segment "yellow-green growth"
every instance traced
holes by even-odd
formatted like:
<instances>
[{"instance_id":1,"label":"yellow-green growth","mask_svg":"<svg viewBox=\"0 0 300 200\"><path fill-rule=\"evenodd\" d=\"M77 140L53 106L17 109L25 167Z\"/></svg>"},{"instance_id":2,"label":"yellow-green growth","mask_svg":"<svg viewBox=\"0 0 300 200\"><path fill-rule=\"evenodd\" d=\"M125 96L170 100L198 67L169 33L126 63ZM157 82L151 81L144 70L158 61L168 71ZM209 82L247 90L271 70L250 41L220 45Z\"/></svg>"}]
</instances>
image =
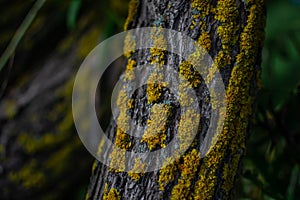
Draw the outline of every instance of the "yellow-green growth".
<instances>
[{"instance_id":1,"label":"yellow-green growth","mask_svg":"<svg viewBox=\"0 0 300 200\"><path fill-rule=\"evenodd\" d=\"M128 104L128 108L132 109L133 107L134 109L134 99L129 99Z\"/></svg>"},{"instance_id":2,"label":"yellow-green growth","mask_svg":"<svg viewBox=\"0 0 300 200\"><path fill-rule=\"evenodd\" d=\"M237 24L237 20L239 15L238 8L236 2L237 1L227 0L222 0L218 1L217 6L215 9L215 19L219 21L222 24L218 27L217 32L218 36L221 38L222 46L223 50L219 53L215 59L219 68L224 67L225 64L227 64L231 63L231 59L230 53L231 47L235 45L238 40L238 36L237 32L240 28Z\"/></svg>"},{"instance_id":3,"label":"yellow-green growth","mask_svg":"<svg viewBox=\"0 0 300 200\"><path fill-rule=\"evenodd\" d=\"M139 159L136 159L134 163L134 167L128 172L128 174L132 180L138 181L144 174L143 171L144 173L145 167L145 163L141 163L143 162Z\"/></svg>"},{"instance_id":4,"label":"yellow-green growth","mask_svg":"<svg viewBox=\"0 0 300 200\"><path fill-rule=\"evenodd\" d=\"M183 157L183 164L180 165L181 173L181 177L178 181L178 184L173 187L171 199L174 200L179 199L177 200L188 198L188 199L192 199L191 183L194 178L195 178L196 174L197 171L200 164L200 153L195 149L192 150Z\"/></svg>"},{"instance_id":5,"label":"yellow-green growth","mask_svg":"<svg viewBox=\"0 0 300 200\"><path fill-rule=\"evenodd\" d=\"M183 61L180 65L179 68L179 72L182 76L183 74L184 79L190 83L192 87L196 87L201 83L200 79L201 77L198 71L194 69L193 68L191 63L187 61Z\"/></svg>"},{"instance_id":6,"label":"yellow-green growth","mask_svg":"<svg viewBox=\"0 0 300 200\"><path fill-rule=\"evenodd\" d=\"M126 93L125 88L121 89L123 90L120 90L117 101L117 105L120 110L120 113L117 120L119 129L121 129L121 131L125 133L129 131L130 128L129 123L130 117L127 113L128 107L128 103L129 99Z\"/></svg>"},{"instance_id":7,"label":"yellow-green growth","mask_svg":"<svg viewBox=\"0 0 300 200\"><path fill-rule=\"evenodd\" d=\"M136 61L131 59L128 59L128 63L126 69L125 76L125 80L127 80L131 81L135 79L134 69L136 66Z\"/></svg>"},{"instance_id":8,"label":"yellow-green growth","mask_svg":"<svg viewBox=\"0 0 300 200\"><path fill-rule=\"evenodd\" d=\"M161 27L156 27L158 28L153 28L151 34L151 38L150 38L153 42L153 48L150 48L150 52L151 54L150 58L151 64L161 64L161 65L165 64L165 61L164 61L166 54L165 56L165 52L167 49L167 42L165 38L163 30L162 31Z\"/></svg>"},{"instance_id":9,"label":"yellow-green growth","mask_svg":"<svg viewBox=\"0 0 300 200\"><path fill-rule=\"evenodd\" d=\"M117 120L118 122L118 126L116 132L115 143L116 147L120 148L121 149L114 148L111 153L110 156L110 170L113 171L124 171L125 169L125 165L126 159L125 161L126 150L130 148L131 147L130 136L125 133L130 130L129 129L129 117L127 114L127 110L129 109L128 105L129 99L127 95L125 89L127 88L122 88L122 90L120 90L119 95L117 101L117 105L120 110L120 112L119 116Z\"/></svg>"},{"instance_id":10,"label":"yellow-green growth","mask_svg":"<svg viewBox=\"0 0 300 200\"><path fill-rule=\"evenodd\" d=\"M165 144L166 136L165 132L166 130L167 120L170 114L170 111L171 107L165 104L154 104L152 108L151 107L151 112L150 119L148 119L147 124L147 128L142 138L141 142L146 142L148 146L149 149L152 150L159 146L163 148L165 148Z\"/></svg>"},{"instance_id":11,"label":"yellow-green growth","mask_svg":"<svg viewBox=\"0 0 300 200\"><path fill-rule=\"evenodd\" d=\"M128 15L128 16L124 25L124 29L125 31L129 29L128 28L129 24L133 21L134 18L137 13L139 5L139 1L137 0L131 0L129 4Z\"/></svg>"},{"instance_id":12,"label":"yellow-green growth","mask_svg":"<svg viewBox=\"0 0 300 200\"><path fill-rule=\"evenodd\" d=\"M135 49L136 45L136 42L134 37L129 33L128 32L125 38L123 50L124 54L125 57L130 58L130 56L136 51L132 51L129 49Z\"/></svg>"},{"instance_id":13,"label":"yellow-green growth","mask_svg":"<svg viewBox=\"0 0 300 200\"><path fill-rule=\"evenodd\" d=\"M100 155L102 151L102 149L105 143L105 141L106 140L102 139L99 144L98 147L97 154Z\"/></svg>"},{"instance_id":14,"label":"yellow-green growth","mask_svg":"<svg viewBox=\"0 0 300 200\"><path fill-rule=\"evenodd\" d=\"M32 160L31 162L26 165L20 170L16 172L10 172L8 176L9 176L10 181L11 181L17 184L21 184L23 187L28 189L31 188L35 187L36 188L42 187L45 183L46 179L45 174L40 171L39 168L38 164L36 160Z\"/></svg>"},{"instance_id":15,"label":"yellow-green growth","mask_svg":"<svg viewBox=\"0 0 300 200\"><path fill-rule=\"evenodd\" d=\"M108 193L108 186L109 185L105 184L104 194L103 196L103 200L120 200L121 198L121 197L118 191L116 190L118 189L112 188L110 189Z\"/></svg>"},{"instance_id":16,"label":"yellow-green growth","mask_svg":"<svg viewBox=\"0 0 300 200\"><path fill-rule=\"evenodd\" d=\"M237 58L237 65L233 68L226 92L226 118L224 124L223 131L215 145L207 156L203 160L199 174L200 178L195 187L195 199L211 199L214 193L215 187L218 181L217 171L221 166L222 160L228 151L229 150L231 155L231 159L229 163L225 163L222 168L224 181L222 185L223 193L224 197L228 198L232 198L231 190L234 186L234 181L241 157L245 151L245 135L247 128L249 119L251 115L253 100L251 96L250 85L252 79L255 74L254 69L255 59L261 48L261 42L263 38L263 32L264 22L263 11L264 1L260 0L256 1L248 1L247 5L249 13L247 20L247 24L244 28L240 38L240 52ZM218 6L220 10L219 14L224 13L233 19L235 15L235 6L232 8L227 8L228 5L235 4L236 1L231 2L219 1ZM217 19L225 23L230 23L223 18L219 17ZM224 7L223 10L219 7Z\"/></svg>"},{"instance_id":17,"label":"yellow-green growth","mask_svg":"<svg viewBox=\"0 0 300 200\"><path fill-rule=\"evenodd\" d=\"M199 45L207 51L209 51L211 49L212 43L211 45L211 40L209 32L203 32L198 39L198 41Z\"/></svg>"},{"instance_id":18,"label":"yellow-green growth","mask_svg":"<svg viewBox=\"0 0 300 200\"><path fill-rule=\"evenodd\" d=\"M58 144L66 139L66 135L64 133L58 134L50 133L46 133L40 137L35 137L30 134L26 133L21 133L18 137L18 141L27 153L33 153L55 146L53 145L58 145Z\"/></svg>"},{"instance_id":19,"label":"yellow-green growth","mask_svg":"<svg viewBox=\"0 0 300 200\"><path fill-rule=\"evenodd\" d=\"M230 64L232 60L231 56L223 51L219 51L215 58L214 59L214 63L218 68L219 69L225 66Z\"/></svg>"},{"instance_id":20,"label":"yellow-green growth","mask_svg":"<svg viewBox=\"0 0 300 200\"><path fill-rule=\"evenodd\" d=\"M194 29L197 24L200 24L200 30L206 30L207 26L204 20L203 19L208 16L211 12L211 4L210 0L193 0L191 4L192 12L192 24L190 27L190 29Z\"/></svg>"},{"instance_id":21,"label":"yellow-green growth","mask_svg":"<svg viewBox=\"0 0 300 200\"><path fill-rule=\"evenodd\" d=\"M119 128L117 128L116 137L116 141L115 143L117 147L124 149L129 149L131 147L130 136L124 132Z\"/></svg>"},{"instance_id":22,"label":"yellow-green growth","mask_svg":"<svg viewBox=\"0 0 300 200\"><path fill-rule=\"evenodd\" d=\"M159 100L161 96L163 87L167 87L167 83L163 81L164 77L162 73L159 73L159 66L149 77L147 81L147 92L148 104L150 104L154 102Z\"/></svg>"},{"instance_id":23,"label":"yellow-green growth","mask_svg":"<svg viewBox=\"0 0 300 200\"><path fill-rule=\"evenodd\" d=\"M4 101L5 106L3 107L5 108L4 111L4 112L7 117L7 118L12 119L15 115L17 111L17 102L13 100L6 100L8 101Z\"/></svg>"},{"instance_id":24,"label":"yellow-green growth","mask_svg":"<svg viewBox=\"0 0 300 200\"><path fill-rule=\"evenodd\" d=\"M198 126L200 118L200 114L196 113L196 111L192 109L187 109L181 116L180 123L179 121L178 133L177 137L178 137L180 144L180 150L185 150L189 147L193 140L193 134L197 132L198 130Z\"/></svg>"},{"instance_id":25,"label":"yellow-green growth","mask_svg":"<svg viewBox=\"0 0 300 200\"><path fill-rule=\"evenodd\" d=\"M51 170L51 173L55 174L56 176L63 173L69 166L67 164L70 160L72 157L73 150L79 148L82 144L80 140L78 139L76 139L66 145L65 145L60 149L58 150L49 157L47 159L43 164L44 165L43 167L48 170ZM57 164L60 163L62 164Z\"/></svg>"},{"instance_id":26,"label":"yellow-green growth","mask_svg":"<svg viewBox=\"0 0 300 200\"><path fill-rule=\"evenodd\" d=\"M196 48L195 51L191 54L189 56L187 60L188 61L192 64L196 66L200 66L201 68L201 62L205 56L206 54L207 56L207 51L203 48L199 47L201 48ZM201 75L203 73L205 73L203 74L208 73L204 71L204 72L201 71ZM200 70L204 70L206 69L202 67L202 69Z\"/></svg>"},{"instance_id":27,"label":"yellow-green growth","mask_svg":"<svg viewBox=\"0 0 300 200\"><path fill-rule=\"evenodd\" d=\"M117 172L122 172L126 170L125 161L126 163L126 150L120 149L118 149L114 148L110 155L110 171Z\"/></svg>"},{"instance_id":28,"label":"yellow-green growth","mask_svg":"<svg viewBox=\"0 0 300 200\"><path fill-rule=\"evenodd\" d=\"M159 188L160 190L164 190L165 186L175 179L175 176L179 169L178 166L178 160L174 161L174 158L172 157L168 157L164 162L162 167L159 172L159 181L158 179L159 184Z\"/></svg>"}]
</instances>

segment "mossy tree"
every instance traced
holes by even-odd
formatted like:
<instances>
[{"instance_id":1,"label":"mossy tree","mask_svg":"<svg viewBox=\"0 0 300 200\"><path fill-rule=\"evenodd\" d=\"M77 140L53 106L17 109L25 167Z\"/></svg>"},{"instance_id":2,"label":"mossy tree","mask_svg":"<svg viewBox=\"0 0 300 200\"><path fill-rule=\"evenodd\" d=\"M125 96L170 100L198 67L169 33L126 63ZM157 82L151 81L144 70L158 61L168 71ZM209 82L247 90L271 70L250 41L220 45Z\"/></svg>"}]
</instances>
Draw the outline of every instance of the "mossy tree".
<instances>
[{"instance_id":1,"label":"mossy tree","mask_svg":"<svg viewBox=\"0 0 300 200\"><path fill-rule=\"evenodd\" d=\"M202 116L194 115L195 117L200 119L200 127L193 142L184 155L170 164L167 157L164 168L153 172L135 173L117 171L96 161L94 165L89 189L87 193L87 199L211 199L230 199L234 197L241 167L242 159L246 152L246 143L252 115L255 110L255 101L260 84L260 75L261 51L263 43L266 11L264 0L235 1L231 0L221 0L217 1L205 0L178 1L162 0L155 1L137 0L131 0L129 8L129 14L125 24L125 30L140 27L148 27L167 28L185 33L198 42L210 55L220 71L226 90L226 115L222 132L210 152L204 157L200 157L199 153L200 145L209 125L209 112L212 106L208 100L209 95L201 76L193 70L191 65L175 55L168 52L151 48L147 50L131 52L126 55L128 62L124 80L134 78L134 74L131 73L133 68L146 63L172 66L174 70L187 78L191 86L196 91ZM176 133L176 127L188 129L190 125L188 119L182 123L177 121L180 107L172 97L172 93L162 86L155 84L150 84L141 88L132 96L127 96L126 88L120 91L118 106L120 113L116 124L113 120L107 132L119 147L129 151L138 149L145 152L164 148L172 139ZM138 124L154 128L159 126L159 114L157 110L167 113L168 123L152 136L145 139L130 137L126 132L128 127ZM116 152L110 152L111 164L123 161L115 159ZM166 74L153 74L152 79L158 79ZM169 101L169 105L158 109L160 103ZM132 118L132 124L128 124L126 113ZM154 38L154 42L163 42L161 38ZM189 116L193 115L193 110L189 110ZM142 163L137 163L136 167L142 167ZM197 60L197 54L193 55Z\"/></svg>"}]
</instances>

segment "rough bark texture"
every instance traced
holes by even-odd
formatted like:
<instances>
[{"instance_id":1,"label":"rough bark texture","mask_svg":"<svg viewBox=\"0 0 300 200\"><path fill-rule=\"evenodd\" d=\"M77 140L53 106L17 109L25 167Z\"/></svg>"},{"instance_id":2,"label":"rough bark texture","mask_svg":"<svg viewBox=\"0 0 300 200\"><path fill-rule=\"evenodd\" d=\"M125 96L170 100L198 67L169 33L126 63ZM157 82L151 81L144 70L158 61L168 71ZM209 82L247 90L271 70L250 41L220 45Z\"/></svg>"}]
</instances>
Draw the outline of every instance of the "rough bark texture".
<instances>
[{"instance_id":1,"label":"rough bark texture","mask_svg":"<svg viewBox=\"0 0 300 200\"><path fill-rule=\"evenodd\" d=\"M134 78L130 71L136 66L148 63L154 64L159 63L170 67L187 78L196 92L201 110L200 128L192 144L181 158L167 166L168 158L163 168L156 171L139 174L116 171L95 161L89 188L86 199L232 199L235 194L234 190L238 177L242 159L245 153L246 140L250 121L254 109L255 99L259 85L262 42L264 36L265 14L265 2L261 0L240 1L224 0L215 1L205 0L179 1L165 0L131 0L128 18L125 24L125 29L150 26L168 28L185 33L199 42L201 46L207 50L220 70L226 89L226 117L222 132L209 154L201 159L199 155L200 144L209 126L210 112L213 108L211 103L205 100L210 98L203 80L199 74L195 72L191 66L179 57L167 52L153 49L131 52L126 55L128 62L123 80ZM129 90L126 85L120 93L118 107L120 113L117 121L118 125L112 121L107 133L118 147L131 151L138 150L143 152L156 150L165 147L172 139L177 129L190 127L188 120L184 123L179 123L180 111L185 105L180 105L170 90L159 85L149 84L135 92L133 96L126 96ZM136 124L155 127L159 122L150 117L155 114L155 106L167 101L169 106L166 110L168 118L167 126L148 140L131 137L126 134L123 127L132 127ZM122 161L114 159L116 152L110 152L111 164ZM128 114L133 120L130 125L122 113ZM154 42L163 42L164 38L153 38ZM153 74L152 79L159 79L160 74ZM142 163L138 163L136 167L141 167ZM197 54L193 55L197 60ZM161 74L166 77L166 73Z\"/></svg>"}]
</instances>

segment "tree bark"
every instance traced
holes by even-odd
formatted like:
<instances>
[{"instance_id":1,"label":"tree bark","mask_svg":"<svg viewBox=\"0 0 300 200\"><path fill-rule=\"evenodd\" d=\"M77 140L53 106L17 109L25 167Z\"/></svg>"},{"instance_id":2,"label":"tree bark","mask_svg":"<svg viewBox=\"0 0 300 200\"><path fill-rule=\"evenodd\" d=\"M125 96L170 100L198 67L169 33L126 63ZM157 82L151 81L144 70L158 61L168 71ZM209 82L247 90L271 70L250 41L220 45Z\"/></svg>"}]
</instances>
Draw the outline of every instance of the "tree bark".
<instances>
[{"instance_id":1,"label":"tree bark","mask_svg":"<svg viewBox=\"0 0 300 200\"><path fill-rule=\"evenodd\" d=\"M250 121L254 111L257 92L260 85L260 74L261 52L263 42L266 10L264 0L258 0L243 1L221 0L217 1L205 0L179 1L163 0L154 1L150 0L131 0L129 8L129 13L125 26L125 30L139 27L152 27L172 29L186 34L198 42L209 53L219 70L226 89L226 116L222 131L211 151L205 156L200 155L201 143L207 132L213 107L212 103L206 100L210 97L206 84L198 73L180 57L165 51L149 49L145 50L140 50L126 54L128 61L125 75L120 77L126 83L132 68L146 63L153 64L163 64L171 68L187 78L197 95L200 112L196 117L200 120L200 127L192 144L183 156L168 165L168 157L163 168L159 170L137 174L115 170L96 161L92 173L87 199L227 199L232 199L235 194L235 188L239 175L242 160L246 150L246 141L249 131ZM119 93L119 98L125 99L123 104L117 104L120 111L117 123L112 120L107 133L117 146L128 151L134 151L138 149L143 152L158 150L165 147L183 125L179 122L180 112L185 107L174 100L174 94L167 89L156 84L149 84L146 86L138 89L133 96L126 97L126 88ZM153 116L156 106L168 101L169 106L167 110L168 122L165 128L147 141L140 138L131 137L125 132L121 131L122 126L134 127L137 123L145 127L155 127L160 119ZM132 120L130 124L122 116L122 112L129 113ZM114 161L114 152L109 152L112 165ZM164 72L162 76L168 76ZM190 125L186 123L186 129ZM186 50L182 46L182 51Z\"/></svg>"}]
</instances>

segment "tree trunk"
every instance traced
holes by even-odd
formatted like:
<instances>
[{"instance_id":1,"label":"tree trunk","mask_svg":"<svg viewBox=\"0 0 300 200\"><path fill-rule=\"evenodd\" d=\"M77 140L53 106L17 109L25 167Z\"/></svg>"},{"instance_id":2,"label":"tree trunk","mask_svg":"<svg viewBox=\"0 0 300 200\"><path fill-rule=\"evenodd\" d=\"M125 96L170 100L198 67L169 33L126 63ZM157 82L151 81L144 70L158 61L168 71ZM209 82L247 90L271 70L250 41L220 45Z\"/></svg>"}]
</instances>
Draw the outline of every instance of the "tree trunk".
<instances>
[{"instance_id":1,"label":"tree trunk","mask_svg":"<svg viewBox=\"0 0 300 200\"><path fill-rule=\"evenodd\" d=\"M226 199L232 199L235 194L235 188L239 175L242 159L245 154L247 134L249 130L249 123L254 111L256 94L260 83L260 74L261 52L264 37L265 15L265 2L261 0L240 1L222 0L217 1L203 0L181 1L159 0L155 1L147 0L131 0L129 8L129 13L124 29L130 29L138 27L152 27L172 29L186 34L198 42L209 54L220 71L226 92L226 112L224 125L219 125L221 133L207 155L201 155L201 145L207 133L210 122L211 113L214 108L213 102L207 101L214 95L207 87L203 77L188 63L180 57L169 52L153 49L139 50L125 54L128 60L127 68L124 76L120 77L125 81L125 89L120 90L118 108L120 113L116 124L113 120L106 133L115 141L115 145L128 151L154 151L166 147L178 133L178 129L185 129L187 133L194 122L180 114L184 110L200 122L196 136L184 155L177 159L167 158L162 168L153 172L135 173L113 169L114 162L122 162L114 157L116 152L101 149L110 153L110 168L96 161L92 173L91 181L87 195L87 199ZM178 102L170 90L158 84L149 84L138 89L133 96L126 96L132 68L146 63L151 64L162 64L171 68L186 78L197 95L197 103L200 109L200 115L196 115L192 110L186 110L185 106ZM132 127L136 124L146 127L156 135L144 139L132 137L125 133L124 127ZM160 126L159 122L162 118L161 111L166 112L167 124L157 132L155 128ZM161 76L154 71L151 77L156 81ZM122 113L128 113L132 120L128 122ZM165 39L154 38L152 43L161 42ZM158 110L159 105L165 105L164 109ZM207 74L215 73L211 68ZM167 79L167 73L160 74ZM134 166L141 167L142 162ZM197 54L190 55L197 59ZM135 43L142 42L135 39ZM184 46L180 51L185 51ZM140 75L147 78L145 74Z\"/></svg>"}]
</instances>

